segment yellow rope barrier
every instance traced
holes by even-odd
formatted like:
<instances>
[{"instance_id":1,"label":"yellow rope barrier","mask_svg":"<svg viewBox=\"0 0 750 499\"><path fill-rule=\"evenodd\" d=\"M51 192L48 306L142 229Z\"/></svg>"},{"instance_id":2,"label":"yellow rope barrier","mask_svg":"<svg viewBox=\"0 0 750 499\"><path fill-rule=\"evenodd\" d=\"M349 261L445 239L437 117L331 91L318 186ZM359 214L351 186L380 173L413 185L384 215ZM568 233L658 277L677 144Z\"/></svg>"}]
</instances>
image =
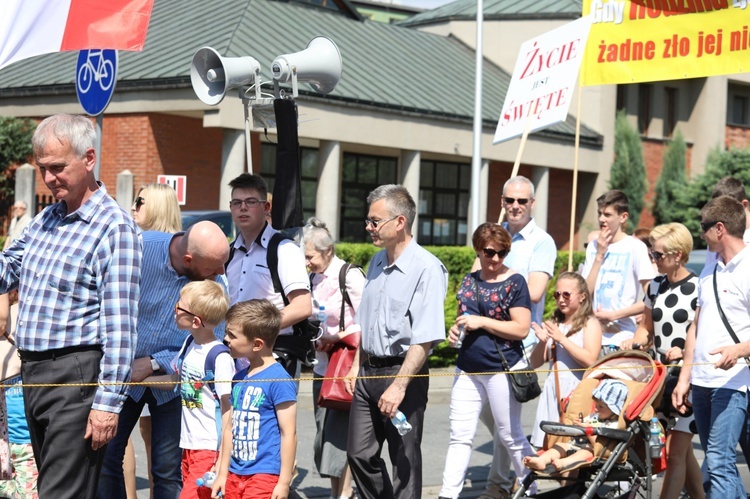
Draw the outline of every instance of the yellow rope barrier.
<instances>
[{"instance_id":1,"label":"yellow rope barrier","mask_svg":"<svg viewBox=\"0 0 750 499\"><path fill-rule=\"evenodd\" d=\"M168 385L172 386L185 384L193 386L209 382L213 383L252 382L305 382L317 380L346 380L350 377L322 377L318 378L306 377L298 378L274 378L259 380L199 380L187 382L173 381L149 382L104 382L45 384L41 383L31 384L0 384L0 388L42 388L75 387L124 386L140 386L153 387L163 385ZM403 375L382 375L358 376L354 379L372 379L450 377L457 376L455 372L438 373ZM498 374L555 373L554 369L531 369L527 370L489 372L465 373L459 374L466 376L489 376ZM601 370L648 369L648 365L621 365L609 367L603 366L596 369ZM572 372L587 371L589 368L572 368L568 369L558 369L557 372ZM664 368L677 367L684 367L688 364L666 364ZM690 364L688 366L713 365L712 362Z\"/></svg>"}]
</instances>

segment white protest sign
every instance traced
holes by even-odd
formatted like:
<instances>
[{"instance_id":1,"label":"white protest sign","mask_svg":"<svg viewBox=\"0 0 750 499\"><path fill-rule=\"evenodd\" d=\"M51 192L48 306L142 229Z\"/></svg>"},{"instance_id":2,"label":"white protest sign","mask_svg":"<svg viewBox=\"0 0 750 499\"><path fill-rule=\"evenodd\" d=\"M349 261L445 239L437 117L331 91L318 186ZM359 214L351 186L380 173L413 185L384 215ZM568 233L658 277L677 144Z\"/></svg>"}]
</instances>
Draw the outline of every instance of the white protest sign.
<instances>
[{"instance_id":1,"label":"white protest sign","mask_svg":"<svg viewBox=\"0 0 750 499\"><path fill-rule=\"evenodd\" d=\"M584 54L591 23L591 16L586 16L527 41L521 47L493 141L493 145L521 135L527 126L530 133L563 121L567 115L580 66Z\"/></svg>"},{"instance_id":2,"label":"white protest sign","mask_svg":"<svg viewBox=\"0 0 750 499\"><path fill-rule=\"evenodd\" d=\"M177 195L178 203L180 205L186 205L186 185L187 177L184 175L157 175L157 183L168 185L174 189Z\"/></svg>"}]
</instances>

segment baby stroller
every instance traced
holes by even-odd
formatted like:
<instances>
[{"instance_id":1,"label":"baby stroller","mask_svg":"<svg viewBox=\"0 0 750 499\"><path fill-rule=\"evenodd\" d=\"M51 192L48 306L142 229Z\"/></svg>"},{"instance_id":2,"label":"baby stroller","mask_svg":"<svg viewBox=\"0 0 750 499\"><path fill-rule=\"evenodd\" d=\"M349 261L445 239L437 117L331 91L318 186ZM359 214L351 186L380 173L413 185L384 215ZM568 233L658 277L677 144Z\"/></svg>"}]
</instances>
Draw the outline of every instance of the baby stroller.
<instances>
[{"instance_id":1,"label":"baby stroller","mask_svg":"<svg viewBox=\"0 0 750 499\"><path fill-rule=\"evenodd\" d=\"M575 467L577 478L565 478L566 486L548 492L537 494L536 498L598 498L597 491L606 482L617 482L614 497L627 498L640 497L651 498L652 484L652 475L663 470L665 466L664 451L662 447L661 459L651 462L649 444L649 424L654 414L654 402L662 394L666 375L665 367L645 353L638 351L619 351L605 356L586 371L581 382L563 404L564 410L562 422L543 421L539 426L546 433L545 448L550 448L556 443L569 441L574 437L580 437L593 434L597 436L592 459ZM601 380L607 378L621 380L628 387L628 396L619 417L617 429L611 428L572 425L574 420L593 412L592 393ZM558 480L562 478L560 474L531 471L514 495L515 499L521 498L535 480Z\"/></svg>"}]
</instances>

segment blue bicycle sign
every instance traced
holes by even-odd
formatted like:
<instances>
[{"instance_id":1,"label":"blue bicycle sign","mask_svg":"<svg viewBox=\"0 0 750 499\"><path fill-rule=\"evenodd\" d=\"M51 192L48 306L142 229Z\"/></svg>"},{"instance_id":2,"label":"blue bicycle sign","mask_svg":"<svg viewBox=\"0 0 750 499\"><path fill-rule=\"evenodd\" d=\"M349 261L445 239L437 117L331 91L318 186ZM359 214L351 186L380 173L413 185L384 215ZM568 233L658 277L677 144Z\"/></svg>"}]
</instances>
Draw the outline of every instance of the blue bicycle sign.
<instances>
[{"instance_id":1,"label":"blue bicycle sign","mask_svg":"<svg viewBox=\"0 0 750 499\"><path fill-rule=\"evenodd\" d=\"M76 90L79 101L87 114L94 116L101 114L106 108L112 96L116 82L118 55L116 50L102 49L80 50L76 70Z\"/></svg>"}]
</instances>

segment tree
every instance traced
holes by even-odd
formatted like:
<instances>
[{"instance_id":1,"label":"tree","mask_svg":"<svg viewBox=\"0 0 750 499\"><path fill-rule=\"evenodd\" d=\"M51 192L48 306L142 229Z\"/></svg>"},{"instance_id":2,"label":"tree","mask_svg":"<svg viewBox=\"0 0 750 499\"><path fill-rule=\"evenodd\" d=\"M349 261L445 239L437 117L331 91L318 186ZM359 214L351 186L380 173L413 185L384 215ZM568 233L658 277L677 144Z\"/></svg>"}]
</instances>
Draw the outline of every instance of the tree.
<instances>
[{"instance_id":1,"label":"tree","mask_svg":"<svg viewBox=\"0 0 750 499\"><path fill-rule=\"evenodd\" d=\"M629 122L625 110L620 110L617 114L615 126L615 137L614 146L615 158L610 171L610 179L608 185L609 189L616 189L625 193L628 197L630 210L629 217L633 227L637 227L641 212L644 205L644 196L646 192L646 173L641 142L638 132Z\"/></svg>"},{"instance_id":2,"label":"tree","mask_svg":"<svg viewBox=\"0 0 750 499\"><path fill-rule=\"evenodd\" d=\"M22 119L11 117L0 117L0 199L12 199L14 192L13 173L8 171L10 166L25 162L32 153L31 138L37 126L35 121L28 119Z\"/></svg>"},{"instance_id":3,"label":"tree","mask_svg":"<svg viewBox=\"0 0 750 499\"><path fill-rule=\"evenodd\" d=\"M686 169L686 158L687 146L681 133L678 129L673 139L669 144L664 155L660 174L655 187L655 193L652 211L657 225L680 220L680 211L676 201L678 196L687 186Z\"/></svg>"},{"instance_id":4,"label":"tree","mask_svg":"<svg viewBox=\"0 0 750 499\"><path fill-rule=\"evenodd\" d=\"M746 186L750 186L750 150L733 148L727 151L721 151L717 148L711 151L707 159L704 173L695 177L677 197L678 214L674 220L683 223L690 231L694 238L694 248L706 248L705 242L700 237L700 212L702 208L710 199L715 184L723 177L730 176L737 178Z\"/></svg>"}]
</instances>

